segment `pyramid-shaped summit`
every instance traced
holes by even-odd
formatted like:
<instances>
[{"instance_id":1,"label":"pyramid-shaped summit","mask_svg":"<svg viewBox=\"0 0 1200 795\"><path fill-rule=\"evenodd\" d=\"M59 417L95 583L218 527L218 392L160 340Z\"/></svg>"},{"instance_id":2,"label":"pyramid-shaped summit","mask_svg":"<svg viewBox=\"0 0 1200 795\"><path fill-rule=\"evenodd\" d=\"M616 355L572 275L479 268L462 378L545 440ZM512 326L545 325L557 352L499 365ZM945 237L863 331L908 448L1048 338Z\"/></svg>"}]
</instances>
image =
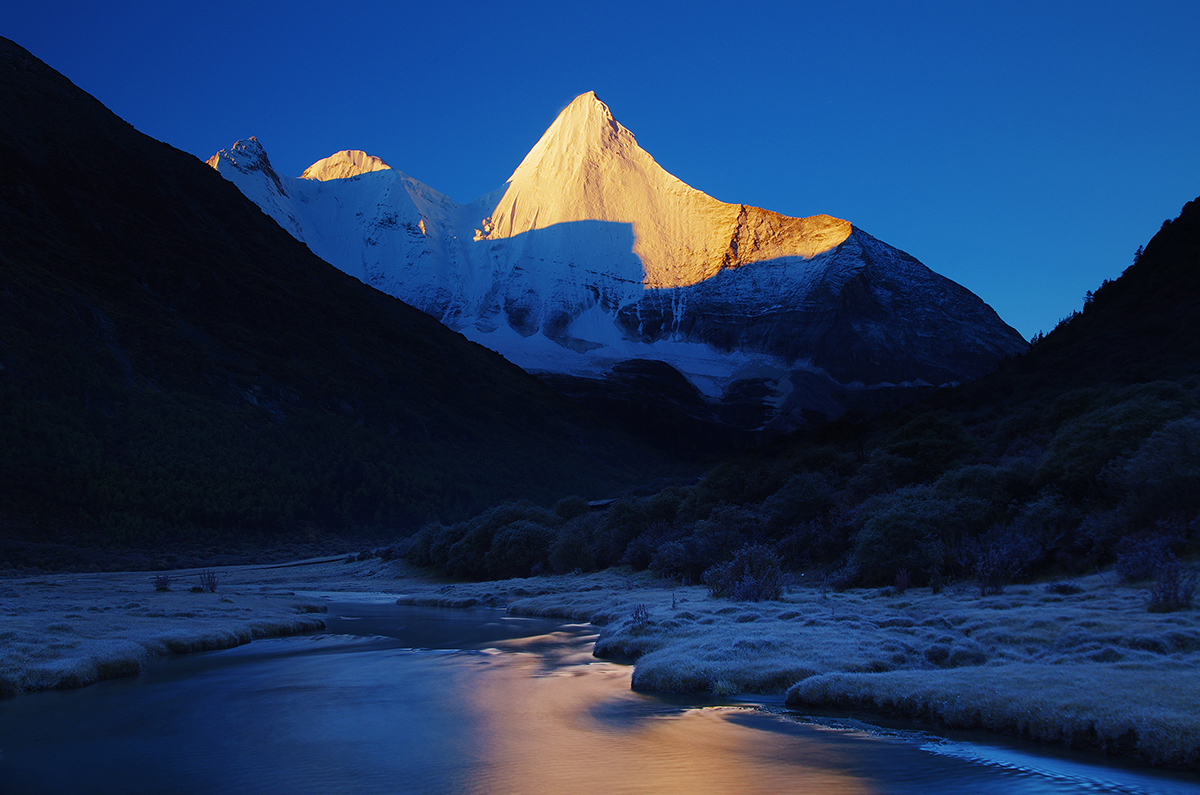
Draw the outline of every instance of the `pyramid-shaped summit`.
<instances>
[{"instance_id":1,"label":"pyramid-shaped summit","mask_svg":"<svg viewBox=\"0 0 1200 795\"><path fill-rule=\"evenodd\" d=\"M590 91L577 97L563 110L527 155L509 179L509 183L531 180L540 170L559 174L614 158L653 161L637 144L633 134L617 122L606 104Z\"/></svg>"},{"instance_id":2,"label":"pyramid-shaped summit","mask_svg":"<svg viewBox=\"0 0 1200 795\"><path fill-rule=\"evenodd\" d=\"M591 91L576 98L559 116L510 177L507 191L483 226L480 238L507 238L565 223L596 221L630 225L634 241L633 250L642 264L644 286L655 288L688 286L709 279L722 269L781 256L811 257L843 242L851 231L851 224L829 216L795 219L747 206L720 202L682 182L659 166Z\"/></svg>"},{"instance_id":3,"label":"pyramid-shaped summit","mask_svg":"<svg viewBox=\"0 0 1200 795\"><path fill-rule=\"evenodd\" d=\"M758 408L738 414L747 427L794 427L805 410L832 416L874 387L935 386L974 378L992 370L1000 358L1025 350L1026 342L975 295L852 225L825 214L796 219L749 205L721 203L663 170L592 91L578 96L562 111L516 168L506 186L463 206L396 170L382 170L349 180L338 177L382 160L357 152L340 153L315 164L305 175L328 174L324 182L239 169L218 157L215 167L320 256L361 279L416 306L528 370L604 382L633 360L659 362L681 373L712 407L750 399Z\"/></svg>"}]
</instances>

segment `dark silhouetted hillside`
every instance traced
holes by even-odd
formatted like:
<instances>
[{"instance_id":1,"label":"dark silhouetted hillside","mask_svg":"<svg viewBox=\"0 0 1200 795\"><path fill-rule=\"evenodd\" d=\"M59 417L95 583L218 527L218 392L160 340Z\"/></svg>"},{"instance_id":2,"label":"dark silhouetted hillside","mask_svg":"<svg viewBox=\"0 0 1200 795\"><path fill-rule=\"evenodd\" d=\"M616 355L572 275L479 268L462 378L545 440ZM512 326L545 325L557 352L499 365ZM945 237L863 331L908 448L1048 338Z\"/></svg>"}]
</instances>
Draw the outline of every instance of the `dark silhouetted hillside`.
<instances>
[{"instance_id":1,"label":"dark silhouetted hillside","mask_svg":"<svg viewBox=\"0 0 1200 795\"><path fill-rule=\"evenodd\" d=\"M1067 379L1131 382L1181 376L1195 372L1200 358L1200 198L1185 205L1177 218L1166 222L1120 279L1100 285L1082 309L1039 342L1034 352L1023 360L1017 370L1026 373L1042 371Z\"/></svg>"},{"instance_id":2,"label":"dark silhouetted hillside","mask_svg":"<svg viewBox=\"0 0 1200 795\"><path fill-rule=\"evenodd\" d=\"M647 476L659 462L652 454L557 396L522 371L422 313L335 270L286 233L223 178L195 158L144 136L17 45L0 38L0 535L8 539L10 556L37 557L30 544L166 547L183 543L275 544L350 534L393 534L432 518L453 518L513 496L553 499L569 493L598 494Z\"/></svg>"}]
</instances>

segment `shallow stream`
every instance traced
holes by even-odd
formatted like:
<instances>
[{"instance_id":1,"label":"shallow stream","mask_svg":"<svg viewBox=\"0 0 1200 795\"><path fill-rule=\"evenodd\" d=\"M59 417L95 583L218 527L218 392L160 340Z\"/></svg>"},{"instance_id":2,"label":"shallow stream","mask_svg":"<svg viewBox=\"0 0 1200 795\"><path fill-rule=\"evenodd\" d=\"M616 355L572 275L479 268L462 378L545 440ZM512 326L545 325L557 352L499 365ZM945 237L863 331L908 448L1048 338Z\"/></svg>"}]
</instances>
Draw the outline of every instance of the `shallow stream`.
<instances>
[{"instance_id":1,"label":"shallow stream","mask_svg":"<svg viewBox=\"0 0 1200 795\"><path fill-rule=\"evenodd\" d=\"M0 702L0 792L5 793L411 793L922 793L1200 793L1200 778L1097 763L1090 758L1000 742L983 744L901 728L884 729L829 715L813 718L770 705L661 698L630 691L630 667L592 658L593 628L542 619L513 618L492 610L451 610L331 602L327 633L253 643L234 649L157 661L139 678L105 682L76 691L31 694Z\"/></svg>"}]
</instances>

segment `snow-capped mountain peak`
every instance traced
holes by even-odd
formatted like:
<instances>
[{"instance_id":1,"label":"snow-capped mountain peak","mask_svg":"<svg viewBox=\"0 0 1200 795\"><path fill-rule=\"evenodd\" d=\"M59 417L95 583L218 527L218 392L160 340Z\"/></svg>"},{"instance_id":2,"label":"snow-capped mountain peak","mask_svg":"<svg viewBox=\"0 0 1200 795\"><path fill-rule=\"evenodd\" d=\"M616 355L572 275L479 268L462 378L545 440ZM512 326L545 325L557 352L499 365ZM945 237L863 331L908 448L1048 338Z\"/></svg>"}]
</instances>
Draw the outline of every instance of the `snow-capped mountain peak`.
<instances>
[{"instance_id":1,"label":"snow-capped mountain peak","mask_svg":"<svg viewBox=\"0 0 1200 795\"><path fill-rule=\"evenodd\" d=\"M323 181L348 178L380 170L390 170L390 166L381 159L359 150L343 150L315 162L301 174L301 178Z\"/></svg>"},{"instance_id":2,"label":"snow-capped mountain peak","mask_svg":"<svg viewBox=\"0 0 1200 795\"><path fill-rule=\"evenodd\" d=\"M265 150L257 139L253 136L247 139L237 141L233 146L219 151L207 160L206 164L222 173L222 167L227 164L242 175L261 174L270 179L280 194L286 195L286 191L279 176L270 163Z\"/></svg>"},{"instance_id":3,"label":"snow-capped mountain peak","mask_svg":"<svg viewBox=\"0 0 1200 795\"><path fill-rule=\"evenodd\" d=\"M263 147L256 137L251 137L247 139L237 141L233 146L219 151L205 162L210 166L219 170L219 165L222 161L227 162L242 171L251 171L272 170L269 160Z\"/></svg>"},{"instance_id":4,"label":"snow-capped mountain peak","mask_svg":"<svg viewBox=\"0 0 1200 795\"><path fill-rule=\"evenodd\" d=\"M557 117L510 177L508 183L529 182L540 172L549 172L552 176L583 167L589 162L616 157L648 157L637 144L633 134L617 122L606 104L590 91L575 98Z\"/></svg>"},{"instance_id":5,"label":"snow-capped mountain peak","mask_svg":"<svg viewBox=\"0 0 1200 795\"><path fill-rule=\"evenodd\" d=\"M576 97L558 116L516 168L505 187L463 206L361 151L342 151L312 165L301 178L275 176L257 140L241 142L208 161L281 225L338 268L421 309L528 370L600 382L619 382L633 360L678 372L712 405L757 406L738 422L747 427L795 427L806 410L831 415L861 399L831 397L898 385L937 385L975 378L991 369L1001 357L1025 350L1024 340L975 295L843 220L822 214L798 219L744 204L726 204L689 186L659 166L592 91Z\"/></svg>"},{"instance_id":6,"label":"snow-capped mountain peak","mask_svg":"<svg viewBox=\"0 0 1200 795\"><path fill-rule=\"evenodd\" d=\"M850 235L851 224L825 215L797 220L745 205L723 203L689 186L660 167L591 91L576 98L565 108L511 176L507 191L483 226L479 239L509 238L558 225L591 222L627 225L634 241L632 249L644 271L643 284L649 288L681 287L705 281L724 269L756 261L789 256L808 258L837 246Z\"/></svg>"}]
</instances>

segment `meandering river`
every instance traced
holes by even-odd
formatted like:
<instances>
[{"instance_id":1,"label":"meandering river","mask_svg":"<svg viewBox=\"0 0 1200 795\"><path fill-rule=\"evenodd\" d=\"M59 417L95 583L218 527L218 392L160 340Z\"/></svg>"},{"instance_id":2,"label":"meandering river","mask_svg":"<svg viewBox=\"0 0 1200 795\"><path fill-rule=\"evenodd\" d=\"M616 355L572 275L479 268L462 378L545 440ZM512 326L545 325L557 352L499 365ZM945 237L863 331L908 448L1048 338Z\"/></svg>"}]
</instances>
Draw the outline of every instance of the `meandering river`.
<instances>
[{"instance_id":1,"label":"meandering river","mask_svg":"<svg viewBox=\"0 0 1200 795\"><path fill-rule=\"evenodd\" d=\"M591 657L592 628L546 620L509 617L498 611L443 610L378 604L332 603L325 634L255 642L240 648L157 661L139 678L106 682L76 691L31 694L0 702L0 793L205 793L697 793L1189 793L1200 795L1200 778L1094 763L1083 757L1030 751L1009 743L975 744L904 729L885 730L827 716L814 721L771 705L721 704L658 697L630 691L630 668Z\"/></svg>"}]
</instances>

